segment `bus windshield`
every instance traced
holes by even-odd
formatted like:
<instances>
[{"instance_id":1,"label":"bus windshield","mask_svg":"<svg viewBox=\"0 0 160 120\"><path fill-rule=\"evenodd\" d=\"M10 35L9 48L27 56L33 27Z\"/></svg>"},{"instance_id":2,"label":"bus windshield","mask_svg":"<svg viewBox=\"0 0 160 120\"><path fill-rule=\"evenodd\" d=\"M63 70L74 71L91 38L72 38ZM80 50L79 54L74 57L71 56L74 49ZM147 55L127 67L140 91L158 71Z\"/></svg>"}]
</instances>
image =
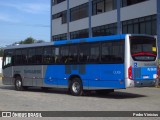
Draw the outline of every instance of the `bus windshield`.
<instances>
[{"instance_id":1,"label":"bus windshield","mask_svg":"<svg viewBox=\"0 0 160 120\"><path fill-rule=\"evenodd\" d=\"M133 59L133 60L138 61L155 61L157 56L156 40L155 38L147 37L130 37L131 51L131 55Z\"/></svg>"}]
</instances>

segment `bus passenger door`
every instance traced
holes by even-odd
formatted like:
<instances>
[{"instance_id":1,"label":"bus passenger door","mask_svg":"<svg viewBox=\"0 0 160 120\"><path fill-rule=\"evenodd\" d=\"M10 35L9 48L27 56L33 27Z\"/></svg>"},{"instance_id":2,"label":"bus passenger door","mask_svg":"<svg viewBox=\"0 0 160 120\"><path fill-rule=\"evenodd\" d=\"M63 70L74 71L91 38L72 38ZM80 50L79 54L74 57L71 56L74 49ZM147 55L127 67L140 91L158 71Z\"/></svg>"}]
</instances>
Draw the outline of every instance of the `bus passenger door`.
<instances>
[{"instance_id":1,"label":"bus passenger door","mask_svg":"<svg viewBox=\"0 0 160 120\"><path fill-rule=\"evenodd\" d=\"M3 63L3 69L2 67L3 71L3 80L2 78L3 82L2 80L3 84L8 85L14 84L13 83L13 66L12 68L13 63L11 62L13 62L12 57L13 51L8 50L4 52Z\"/></svg>"}]
</instances>

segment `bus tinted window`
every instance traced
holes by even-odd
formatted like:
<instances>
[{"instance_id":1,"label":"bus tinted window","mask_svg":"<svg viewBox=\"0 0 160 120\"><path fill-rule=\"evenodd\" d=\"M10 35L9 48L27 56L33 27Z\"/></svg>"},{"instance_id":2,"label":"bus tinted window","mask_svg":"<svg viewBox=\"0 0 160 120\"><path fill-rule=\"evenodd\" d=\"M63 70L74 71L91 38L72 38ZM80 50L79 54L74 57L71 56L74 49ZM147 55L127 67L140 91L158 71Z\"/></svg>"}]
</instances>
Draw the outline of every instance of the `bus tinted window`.
<instances>
[{"instance_id":1,"label":"bus tinted window","mask_svg":"<svg viewBox=\"0 0 160 120\"><path fill-rule=\"evenodd\" d=\"M72 45L71 47L70 45L69 52L69 61L67 62L72 63L77 63L78 61L78 53L77 48L78 50L77 45Z\"/></svg>"},{"instance_id":2,"label":"bus tinted window","mask_svg":"<svg viewBox=\"0 0 160 120\"><path fill-rule=\"evenodd\" d=\"M12 65L12 62L13 50L8 50L4 52L3 63L3 68L4 68L8 67Z\"/></svg>"},{"instance_id":3,"label":"bus tinted window","mask_svg":"<svg viewBox=\"0 0 160 120\"><path fill-rule=\"evenodd\" d=\"M130 37L131 51L132 58L136 61L154 61L156 59L157 53L156 43L156 39L155 39L148 37Z\"/></svg>"},{"instance_id":4,"label":"bus tinted window","mask_svg":"<svg viewBox=\"0 0 160 120\"><path fill-rule=\"evenodd\" d=\"M124 41L113 41L111 42L112 41L108 42L102 43L102 50L101 61L105 63L123 63L124 61Z\"/></svg>"},{"instance_id":5,"label":"bus tinted window","mask_svg":"<svg viewBox=\"0 0 160 120\"><path fill-rule=\"evenodd\" d=\"M56 47L51 50L53 50L54 62L55 63L60 63L60 52L59 47Z\"/></svg>"},{"instance_id":6,"label":"bus tinted window","mask_svg":"<svg viewBox=\"0 0 160 120\"><path fill-rule=\"evenodd\" d=\"M79 62L82 63L87 63L89 60L89 54L90 56L89 52L90 54L89 44L82 44L84 45L80 45L79 48Z\"/></svg>"},{"instance_id":7,"label":"bus tinted window","mask_svg":"<svg viewBox=\"0 0 160 120\"><path fill-rule=\"evenodd\" d=\"M95 44L91 44L90 49L89 62L99 62L100 50L99 52L100 49L99 48L100 44L98 43L93 43Z\"/></svg>"},{"instance_id":8,"label":"bus tinted window","mask_svg":"<svg viewBox=\"0 0 160 120\"><path fill-rule=\"evenodd\" d=\"M43 52L43 48L36 48L35 53L35 63L38 64L42 64Z\"/></svg>"},{"instance_id":9,"label":"bus tinted window","mask_svg":"<svg viewBox=\"0 0 160 120\"><path fill-rule=\"evenodd\" d=\"M53 54L52 47L45 47L44 49L44 53L43 60L44 64L49 64L54 63L54 58Z\"/></svg>"},{"instance_id":10,"label":"bus tinted window","mask_svg":"<svg viewBox=\"0 0 160 120\"><path fill-rule=\"evenodd\" d=\"M28 64L35 64L35 49L33 48L29 48L28 53Z\"/></svg>"},{"instance_id":11,"label":"bus tinted window","mask_svg":"<svg viewBox=\"0 0 160 120\"><path fill-rule=\"evenodd\" d=\"M15 51L14 59L14 63L15 65L19 65L23 64L22 58L22 54L20 49Z\"/></svg>"},{"instance_id":12,"label":"bus tinted window","mask_svg":"<svg viewBox=\"0 0 160 120\"><path fill-rule=\"evenodd\" d=\"M27 64L27 49L23 49L22 52L22 58L21 58L23 62L24 65Z\"/></svg>"},{"instance_id":13,"label":"bus tinted window","mask_svg":"<svg viewBox=\"0 0 160 120\"><path fill-rule=\"evenodd\" d=\"M69 63L69 46L63 46L62 48L61 46L60 55L61 53L61 58L60 59L61 63L66 63L64 64Z\"/></svg>"}]
</instances>

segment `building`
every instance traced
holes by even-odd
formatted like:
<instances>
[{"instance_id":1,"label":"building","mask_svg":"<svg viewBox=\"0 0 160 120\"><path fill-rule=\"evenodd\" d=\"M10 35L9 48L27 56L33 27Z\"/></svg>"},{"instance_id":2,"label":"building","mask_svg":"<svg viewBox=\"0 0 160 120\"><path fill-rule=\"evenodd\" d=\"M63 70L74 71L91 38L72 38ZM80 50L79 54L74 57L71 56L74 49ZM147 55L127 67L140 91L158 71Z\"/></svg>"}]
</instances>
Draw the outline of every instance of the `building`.
<instances>
[{"instance_id":1,"label":"building","mask_svg":"<svg viewBox=\"0 0 160 120\"><path fill-rule=\"evenodd\" d=\"M111 35L119 33L126 33L145 34L156 35L160 36L158 31L160 31L160 7L157 7L158 5L160 6L160 0L51 0L51 41L61 40L66 39L72 39L99 36L107 35Z\"/></svg>"}]
</instances>

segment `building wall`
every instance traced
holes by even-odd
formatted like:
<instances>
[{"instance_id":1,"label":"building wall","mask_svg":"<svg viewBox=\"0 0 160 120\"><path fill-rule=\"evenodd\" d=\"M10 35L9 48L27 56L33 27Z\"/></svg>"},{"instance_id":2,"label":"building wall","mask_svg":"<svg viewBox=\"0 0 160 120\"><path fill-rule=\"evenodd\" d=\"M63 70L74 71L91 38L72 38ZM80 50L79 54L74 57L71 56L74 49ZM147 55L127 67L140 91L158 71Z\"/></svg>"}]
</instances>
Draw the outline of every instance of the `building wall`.
<instances>
[{"instance_id":1,"label":"building wall","mask_svg":"<svg viewBox=\"0 0 160 120\"><path fill-rule=\"evenodd\" d=\"M157 0L150 0L143 2L121 8L121 21L124 21L142 17L146 16L155 15L157 12ZM96 15L92 15L91 20L92 21L91 24L92 28L95 27L109 24L116 23L117 21L117 10L113 8L113 4L111 0L108 0L107 4L105 6L105 10L108 12L104 12ZM63 23L62 25L62 19L61 17L53 20L52 21L52 36L62 34L67 33L67 23ZM88 17L85 18L73 21L69 23L69 32L72 32L85 29L88 29L89 25L89 22ZM60 12L67 10L67 1L65 1L63 2L53 6L52 9L52 15L53 15ZM88 0L69 0L70 2L69 4L71 9L72 8L88 2Z\"/></svg>"},{"instance_id":2,"label":"building wall","mask_svg":"<svg viewBox=\"0 0 160 120\"><path fill-rule=\"evenodd\" d=\"M121 8L121 20L123 21L137 18L151 15L155 14L157 13L156 9L157 11L156 1L158 0L148 0L148 1L140 3L125 7Z\"/></svg>"}]
</instances>

